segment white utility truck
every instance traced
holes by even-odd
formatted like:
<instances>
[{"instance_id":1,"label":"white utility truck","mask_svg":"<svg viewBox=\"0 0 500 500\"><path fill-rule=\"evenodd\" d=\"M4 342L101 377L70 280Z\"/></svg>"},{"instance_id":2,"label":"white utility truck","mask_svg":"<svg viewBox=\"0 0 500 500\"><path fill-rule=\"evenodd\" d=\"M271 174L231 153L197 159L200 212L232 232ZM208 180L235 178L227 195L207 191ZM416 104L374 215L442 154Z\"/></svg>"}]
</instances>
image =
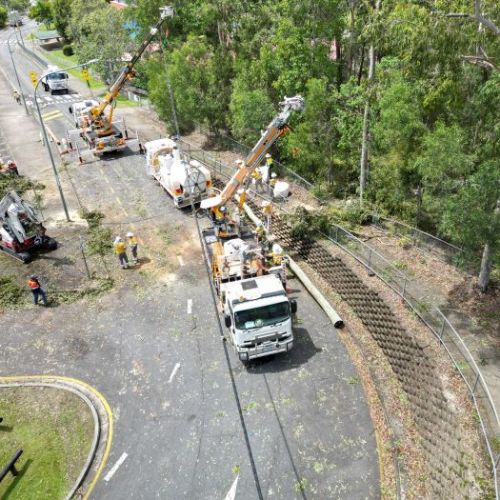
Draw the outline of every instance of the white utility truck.
<instances>
[{"instance_id":1,"label":"white utility truck","mask_svg":"<svg viewBox=\"0 0 500 500\"><path fill-rule=\"evenodd\" d=\"M164 138L145 143L147 173L156 179L172 198L176 207L180 208L201 202L208 194L212 184L210 170L195 160L188 162L183 158L176 142L172 139Z\"/></svg>"},{"instance_id":2,"label":"white utility truck","mask_svg":"<svg viewBox=\"0 0 500 500\"><path fill-rule=\"evenodd\" d=\"M288 351L293 347L292 315L298 310L296 301L288 297L286 289L286 259L281 248L276 244L271 247L263 232L251 233L242 221L245 195L245 186L254 170L259 166L270 148L288 130L287 121L292 111L302 111L305 102L301 96L284 99L280 106L280 112L271 122L244 161L237 162L239 166L222 191L202 201L201 208L210 210L213 227L203 231L203 242L211 264L212 276L224 315L224 321L231 333L231 339L240 360L244 361ZM239 210L231 216L226 205L231 202L238 191Z\"/></svg>"},{"instance_id":3,"label":"white utility truck","mask_svg":"<svg viewBox=\"0 0 500 500\"><path fill-rule=\"evenodd\" d=\"M224 322L230 333L231 339L240 360L245 361L292 350L294 339L292 325L292 316L297 310L297 304L295 300L288 297L284 284L286 280L286 267L284 258L279 264L275 259L267 258L265 251L255 240L252 234L242 235L242 238L231 239L223 243L213 229L203 231L204 244L212 264L213 277L224 315Z\"/></svg>"},{"instance_id":4,"label":"white utility truck","mask_svg":"<svg viewBox=\"0 0 500 500\"><path fill-rule=\"evenodd\" d=\"M68 74L56 66L49 65L47 69L42 76L41 82L43 87L46 92L50 91L51 95L56 91L60 91L65 93L69 93L69 79Z\"/></svg>"},{"instance_id":5,"label":"white utility truck","mask_svg":"<svg viewBox=\"0 0 500 500\"><path fill-rule=\"evenodd\" d=\"M20 14L17 10L13 10L8 13L8 22L9 26L14 27L20 26L23 24L22 19Z\"/></svg>"}]
</instances>

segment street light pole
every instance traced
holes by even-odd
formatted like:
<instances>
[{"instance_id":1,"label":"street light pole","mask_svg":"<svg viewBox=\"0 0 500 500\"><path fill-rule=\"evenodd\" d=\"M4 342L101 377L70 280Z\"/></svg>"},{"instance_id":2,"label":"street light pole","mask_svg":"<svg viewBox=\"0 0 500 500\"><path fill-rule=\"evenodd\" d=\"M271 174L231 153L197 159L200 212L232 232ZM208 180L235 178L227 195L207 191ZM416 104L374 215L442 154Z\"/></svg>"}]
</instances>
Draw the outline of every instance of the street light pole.
<instances>
[{"instance_id":1,"label":"street light pole","mask_svg":"<svg viewBox=\"0 0 500 500\"><path fill-rule=\"evenodd\" d=\"M29 115L28 109L26 103L25 97L23 92L22 89L19 77L13 56L13 52L10 43L12 36L16 34L15 30L8 38L8 42L7 43L10 56L14 71L22 101L25 109L26 114Z\"/></svg>"},{"instance_id":2,"label":"street light pole","mask_svg":"<svg viewBox=\"0 0 500 500\"><path fill-rule=\"evenodd\" d=\"M42 130L43 137L49 154L50 161L63 207L67 222L71 221L59 176L55 163L51 146L48 137L46 129L41 113L40 107L38 102L37 93L38 87L42 79L42 76L38 80L35 86L34 93L34 98L37 110L39 120ZM97 61L96 59L86 62L86 63L73 66L63 69L66 70L73 69L89 65ZM45 74L43 78L46 78L50 75L62 71L59 69L58 70Z\"/></svg>"}]
</instances>

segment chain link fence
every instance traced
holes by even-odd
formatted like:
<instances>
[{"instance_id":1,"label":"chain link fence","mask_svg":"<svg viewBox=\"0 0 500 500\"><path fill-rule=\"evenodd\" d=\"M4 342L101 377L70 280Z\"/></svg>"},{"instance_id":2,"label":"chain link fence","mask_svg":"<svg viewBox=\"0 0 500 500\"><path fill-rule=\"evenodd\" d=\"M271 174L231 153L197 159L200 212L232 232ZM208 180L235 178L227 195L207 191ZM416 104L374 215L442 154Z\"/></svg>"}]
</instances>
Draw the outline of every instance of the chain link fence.
<instances>
[{"instance_id":1,"label":"chain link fence","mask_svg":"<svg viewBox=\"0 0 500 500\"><path fill-rule=\"evenodd\" d=\"M499 499L499 487L497 475L497 470L500 459L500 455L497 444L500 437L500 420L488 387L474 358L461 337L451 323L440 309L423 300L421 296L421 288L418 283L410 278L390 261L345 229L334 224L325 236L343 249L381 279L399 295L431 331L447 354L468 388L469 394L477 413L477 417L484 439L487 453L491 462L491 469L494 482L496 498Z\"/></svg>"}]
</instances>

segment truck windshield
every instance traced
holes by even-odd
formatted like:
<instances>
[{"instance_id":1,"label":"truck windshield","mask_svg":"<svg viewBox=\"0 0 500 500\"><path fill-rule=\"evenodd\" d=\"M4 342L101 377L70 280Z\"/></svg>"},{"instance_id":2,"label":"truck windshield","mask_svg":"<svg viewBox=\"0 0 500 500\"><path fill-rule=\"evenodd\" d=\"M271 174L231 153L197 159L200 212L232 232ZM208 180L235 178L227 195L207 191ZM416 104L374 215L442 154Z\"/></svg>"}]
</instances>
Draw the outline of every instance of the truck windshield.
<instances>
[{"instance_id":1,"label":"truck windshield","mask_svg":"<svg viewBox=\"0 0 500 500\"><path fill-rule=\"evenodd\" d=\"M236 328L246 330L254 328L258 328L282 322L288 319L290 315L290 307L288 302L282 302L258 308L239 311L235 313L235 324Z\"/></svg>"},{"instance_id":2,"label":"truck windshield","mask_svg":"<svg viewBox=\"0 0 500 500\"><path fill-rule=\"evenodd\" d=\"M53 73L49 74L47 78L50 80L64 80L68 78L67 74L62 72L57 72L59 73Z\"/></svg>"}]
</instances>

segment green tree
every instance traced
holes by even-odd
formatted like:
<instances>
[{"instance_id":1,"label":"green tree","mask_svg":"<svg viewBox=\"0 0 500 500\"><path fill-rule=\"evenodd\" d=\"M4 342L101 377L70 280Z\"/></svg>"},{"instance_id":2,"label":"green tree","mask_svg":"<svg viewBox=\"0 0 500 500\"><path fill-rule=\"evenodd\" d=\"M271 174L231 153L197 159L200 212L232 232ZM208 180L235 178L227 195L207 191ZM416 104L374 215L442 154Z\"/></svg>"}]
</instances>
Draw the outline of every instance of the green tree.
<instances>
[{"instance_id":1,"label":"green tree","mask_svg":"<svg viewBox=\"0 0 500 500\"><path fill-rule=\"evenodd\" d=\"M2 28L6 25L8 17L8 13L6 8L0 6L0 28Z\"/></svg>"},{"instance_id":2,"label":"green tree","mask_svg":"<svg viewBox=\"0 0 500 500\"><path fill-rule=\"evenodd\" d=\"M53 16L50 1L38 0L36 4L30 8L28 14L30 18L40 23L50 24L53 20Z\"/></svg>"},{"instance_id":3,"label":"green tree","mask_svg":"<svg viewBox=\"0 0 500 500\"><path fill-rule=\"evenodd\" d=\"M71 17L69 23L69 32L73 38L77 56L80 63L99 57L99 60L93 67L102 79L107 82L113 81L123 66L121 58L130 43L130 38L124 26L124 18L123 13L109 6L105 0L73 0L71 8Z\"/></svg>"},{"instance_id":4,"label":"green tree","mask_svg":"<svg viewBox=\"0 0 500 500\"><path fill-rule=\"evenodd\" d=\"M72 0L51 0L51 5L53 17L53 21L56 29L60 35L66 39L68 39L68 29L70 21L71 15L71 8Z\"/></svg>"},{"instance_id":5,"label":"green tree","mask_svg":"<svg viewBox=\"0 0 500 500\"><path fill-rule=\"evenodd\" d=\"M441 231L454 241L462 245L467 255L475 261L482 252L481 277L480 286L483 291L487 290L492 263L500 265L500 242L499 238L500 230L500 161L492 160L481 165L477 171L463 185L458 191L447 200L444 214L441 224Z\"/></svg>"}]
</instances>

